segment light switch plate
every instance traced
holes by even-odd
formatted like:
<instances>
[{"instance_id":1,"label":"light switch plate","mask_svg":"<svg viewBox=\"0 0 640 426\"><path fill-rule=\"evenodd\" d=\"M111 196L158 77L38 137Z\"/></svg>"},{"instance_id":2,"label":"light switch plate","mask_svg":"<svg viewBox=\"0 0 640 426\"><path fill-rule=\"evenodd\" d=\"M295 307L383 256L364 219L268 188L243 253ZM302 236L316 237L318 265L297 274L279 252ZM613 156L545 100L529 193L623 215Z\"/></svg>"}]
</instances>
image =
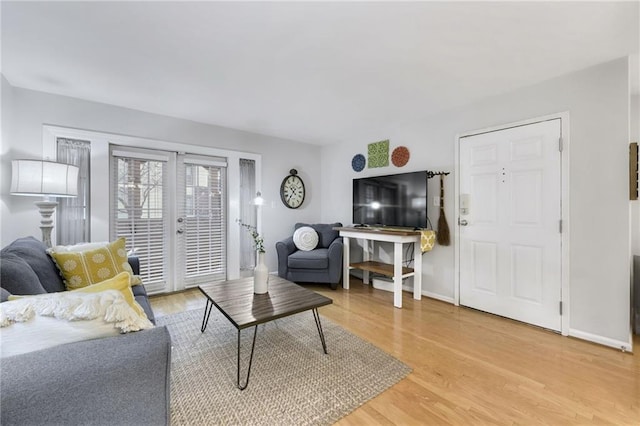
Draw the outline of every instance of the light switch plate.
<instances>
[{"instance_id":1,"label":"light switch plate","mask_svg":"<svg viewBox=\"0 0 640 426\"><path fill-rule=\"evenodd\" d=\"M440 197L438 196L434 196L433 199L433 206L438 207L440 206Z\"/></svg>"}]
</instances>

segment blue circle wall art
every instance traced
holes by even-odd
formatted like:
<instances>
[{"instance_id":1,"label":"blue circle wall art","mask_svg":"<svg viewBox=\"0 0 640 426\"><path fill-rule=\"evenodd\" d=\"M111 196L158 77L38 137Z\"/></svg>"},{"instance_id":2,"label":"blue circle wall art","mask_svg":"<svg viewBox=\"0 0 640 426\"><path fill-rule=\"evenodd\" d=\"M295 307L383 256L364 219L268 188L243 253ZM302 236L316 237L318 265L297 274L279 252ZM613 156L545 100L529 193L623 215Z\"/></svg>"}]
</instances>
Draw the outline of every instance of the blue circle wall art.
<instances>
[{"instance_id":1,"label":"blue circle wall art","mask_svg":"<svg viewBox=\"0 0 640 426\"><path fill-rule=\"evenodd\" d=\"M366 161L364 155L360 154L358 154L353 157L351 164L354 171L359 172L363 170L365 166Z\"/></svg>"}]
</instances>

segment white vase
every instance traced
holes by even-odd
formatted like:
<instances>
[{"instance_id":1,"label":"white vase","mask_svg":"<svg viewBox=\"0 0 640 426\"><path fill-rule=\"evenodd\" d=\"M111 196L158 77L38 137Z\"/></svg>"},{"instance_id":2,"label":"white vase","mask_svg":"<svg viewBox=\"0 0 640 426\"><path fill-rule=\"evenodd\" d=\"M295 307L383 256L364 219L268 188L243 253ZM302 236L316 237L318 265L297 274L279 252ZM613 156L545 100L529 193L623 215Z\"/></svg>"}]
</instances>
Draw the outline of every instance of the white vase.
<instances>
[{"instance_id":1,"label":"white vase","mask_svg":"<svg viewBox=\"0 0 640 426\"><path fill-rule=\"evenodd\" d=\"M257 264L254 270L254 294L264 294L268 292L268 268L264 262L264 253L261 252L257 252Z\"/></svg>"}]
</instances>

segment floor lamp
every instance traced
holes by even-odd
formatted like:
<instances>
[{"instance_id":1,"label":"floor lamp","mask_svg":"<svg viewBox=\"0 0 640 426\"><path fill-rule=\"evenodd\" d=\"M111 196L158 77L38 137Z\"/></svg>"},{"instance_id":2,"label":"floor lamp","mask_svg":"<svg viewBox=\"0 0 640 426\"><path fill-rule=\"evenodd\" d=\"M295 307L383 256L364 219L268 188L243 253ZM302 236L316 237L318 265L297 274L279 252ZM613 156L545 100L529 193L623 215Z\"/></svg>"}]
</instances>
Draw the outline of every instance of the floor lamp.
<instances>
[{"instance_id":1,"label":"floor lamp","mask_svg":"<svg viewBox=\"0 0 640 426\"><path fill-rule=\"evenodd\" d=\"M40 196L44 197L43 201L35 202L42 217L41 221L42 239L47 247L51 247L51 235L53 227L53 221L52 216L58 203L51 198L62 197L76 197L78 192L78 167L72 165L42 160L12 160L12 177L10 193L14 195L31 196Z\"/></svg>"}]
</instances>

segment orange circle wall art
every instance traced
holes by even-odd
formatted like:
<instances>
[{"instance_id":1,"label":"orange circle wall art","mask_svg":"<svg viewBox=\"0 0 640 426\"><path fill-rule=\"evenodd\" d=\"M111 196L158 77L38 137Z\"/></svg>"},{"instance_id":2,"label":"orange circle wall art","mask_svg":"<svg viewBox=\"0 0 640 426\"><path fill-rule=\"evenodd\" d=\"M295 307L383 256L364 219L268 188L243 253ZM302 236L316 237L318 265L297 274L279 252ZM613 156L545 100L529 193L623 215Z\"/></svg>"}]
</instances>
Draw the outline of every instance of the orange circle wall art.
<instances>
[{"instance_id":1,"label":"orange circle wall art","mask_svg":"<svg viewBox=\"0 0 640 426\"><path fill-rule=\"evenodd\" d=\"M405 166L408 162L410 157L410 152L405 146L401 146L394 149L392 153L392 163L397 167L401 167Z\"/></svg>"}]
</instances>

